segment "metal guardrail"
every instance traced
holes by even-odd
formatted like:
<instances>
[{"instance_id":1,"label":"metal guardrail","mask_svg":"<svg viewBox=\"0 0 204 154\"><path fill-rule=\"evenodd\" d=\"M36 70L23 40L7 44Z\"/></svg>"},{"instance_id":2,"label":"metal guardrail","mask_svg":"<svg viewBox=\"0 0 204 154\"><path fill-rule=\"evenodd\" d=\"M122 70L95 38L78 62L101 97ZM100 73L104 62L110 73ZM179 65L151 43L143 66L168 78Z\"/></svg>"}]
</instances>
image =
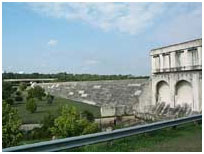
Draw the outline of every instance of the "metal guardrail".
<instances>
[{"instance_id":1,"label":"metal guardrail","mask_svg":"<svg viewBox=\"0 0 204 154\"><path fill-rule=\"evenodd\" d=\"M101 142L114 140L117 139L143 133L149 132L162 129L164 128L176 126L187 123L202 120L202 115L200 114L201 115L196 115L188 117L175 119L176 120L171 120L153 123L139 126L135 126L127 128L120 129L109 132L103 132L92 134L68 138L49 141L19 146L14 147L6 148L1 151L5 152L24 152L29 151L29 152L33 151L37 152L38 151L44 152L53 151L60 151L72 148Z\"/></svg>"}]
</instances>

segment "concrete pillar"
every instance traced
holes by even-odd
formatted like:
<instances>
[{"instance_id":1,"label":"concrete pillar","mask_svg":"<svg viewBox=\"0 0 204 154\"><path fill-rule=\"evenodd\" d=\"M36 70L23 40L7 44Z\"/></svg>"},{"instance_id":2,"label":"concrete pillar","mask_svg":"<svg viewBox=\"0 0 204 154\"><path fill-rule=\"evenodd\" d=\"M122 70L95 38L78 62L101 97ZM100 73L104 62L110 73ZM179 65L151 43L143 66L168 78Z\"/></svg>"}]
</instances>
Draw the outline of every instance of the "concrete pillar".
<instances>
[{"instance_id":1,"label":"concrete pillar","mask_svg":"<svg viewBox=\"0 0 204 154\"><path fill-rule=\"evenodd\" d=\"M156 68L154 67L156 67L155 64L155 59L152 55L151 58L151 63L152 61L151 65L152 69L152 73L154 73Z\"/></svg>"},{"instance_id":2,"label":"concrete pillar","mask_svg":"<svg viewBox=\"0 0 204 154\"><path fill-rule=\"evenodd\" d=\"M193 111L199 111L199 75L198 74L194 74L192 75L193 79L192 77L192 83L193 97Z\"/></svg>"},{"instance_id":3,"label":"concrete pillar","mask_svg":"<svg viewBox=\"0 0 204 154\"><path fill-rule=\"evenodd\" d=\"M152 105L156 105L156 93L157 91L156 82L154 78L152 78Z\"/></svg>"},{"instance_id":4,"label":"concrete pillar","mask_svg":"<svg viewBox=\"0 0 204 154\"><path fill-rule=\"evenodd\" d=\"M184 59L182 68L184 66L189 66L189 60L188 51L189 50L185 49L183 54L185 55L183 57Z\"/></svg>"},{"instance_id":5,"label":"concrete pillar","mask_svg":"<svg viewBox=\"0 0 204 154\"><path fill-rule=\"evenodd\" d=\"M175 56L176 53L175 52L171 52L170 55L170 61L171 59L170 64L171 64L170 68L172 68L176 67L176 63Z\"/></svg>"},{"instance_id":6,"label":"concrete pillar","mask_svg":"<svg viewBox=\"0 0 204 154\"><path fill-rule=\"evenodd\" d=\"M198 65L202 65L202 47L199 47L197 48L198 52Z\"/></svg>"},{"instance_id":7,"label":"concrete pillar","mask_svg":"<svg viewBox=\"0 0 204 154\"><path fill-rule=\"evenodd\" d=\"M159 55L160 63L160 71L163 71L164 65L163 59L163 55L161 54Z\"/></svg>"},{"instance_id":8,"label":"concrete pillar","mask_svg":"<svg viewBox=\"0 0 204 154\"><path fill-rule=\"evenodd\" d=\"M177 81L176 80L174 77L175 76L171 76L169 81L170 91L170 98L171 102L170 106L171 108L175 108L175 91L176 93L175 85Z\"/></svg>"}]
</instances>

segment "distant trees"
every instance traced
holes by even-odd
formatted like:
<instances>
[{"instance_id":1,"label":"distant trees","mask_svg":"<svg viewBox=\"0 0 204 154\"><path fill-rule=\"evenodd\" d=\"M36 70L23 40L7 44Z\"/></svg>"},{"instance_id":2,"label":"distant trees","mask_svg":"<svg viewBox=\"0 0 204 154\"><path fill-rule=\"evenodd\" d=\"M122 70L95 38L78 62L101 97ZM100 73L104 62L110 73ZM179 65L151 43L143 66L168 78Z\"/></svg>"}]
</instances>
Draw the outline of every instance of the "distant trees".
<instances>
[{"instance_id":1,"label":"distant trees","mask_svg":"<svg viewBox=\"0 0 204 154\"><path fill-rule=\"evenodd\" d=\"M54 122L54 126L50 128L51 131L54 136L63 137L67 137L81 135L85 134L94 133L98 131L98 125L94 123L90 122L86 119L81 117L78 111L73 107L64 106L62 108L60 116L55 119Z\"/></svg>"},{"instance_id":2,"label":"distant trees","mask_svg":"<svg viewBox=\"0 0 204 154\"><path fill-rule=\"evenodd\" d=\"M16 109L13 108L8 104L4 101L3 100L2 107L2 136L3 148L9 147L12 146L16 146L19 142L20 138L21 140L22 135L19 129L21 125L21 121L18 114Z\"/></svg>"},{"instance_id":3,"label":"distant trees","mask_svg":"<svg viewBox=\"0 0 204 154\"><path fill-rule=\"evenodd\" d=\"M52 74L43 74L37 73L27 74L9 73L3 73L3 79L17 79L34 78L56 78L58 82L59 81L89 81L106 80L115 80L132 79L149 78L148 76L142 76L124 75L106 75L88 74L69 74L65 72L60 72L62 73Z\"/></svg>"}]
</instances>

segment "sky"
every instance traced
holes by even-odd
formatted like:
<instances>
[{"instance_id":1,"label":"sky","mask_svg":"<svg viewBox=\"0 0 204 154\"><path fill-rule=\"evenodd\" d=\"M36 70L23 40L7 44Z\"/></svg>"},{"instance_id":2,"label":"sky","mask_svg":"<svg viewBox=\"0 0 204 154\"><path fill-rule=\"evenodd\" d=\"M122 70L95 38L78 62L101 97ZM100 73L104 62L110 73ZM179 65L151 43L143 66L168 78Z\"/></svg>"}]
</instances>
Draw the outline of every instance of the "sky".
<instances>
[{"instance_id":1,"label":"sky","mask_svg":"<svg viewBox=\"0 0 204 154\"><path fill-rule=\"evenodd\" d=\"M97 74L130 74L138 76L141 75L150 75L151 69L150 58L149 54L151 49L185 41L196 39L202 37L202 2L188 3L160 3L156 2L150 3L131 3L127 2L113 3L39 3L3 2L2 9L2 70L8 72L18 72L31 73L35 72L44 73L53 73L64 72L78 74L84 73Z\"/></svg>"}]
</instances>

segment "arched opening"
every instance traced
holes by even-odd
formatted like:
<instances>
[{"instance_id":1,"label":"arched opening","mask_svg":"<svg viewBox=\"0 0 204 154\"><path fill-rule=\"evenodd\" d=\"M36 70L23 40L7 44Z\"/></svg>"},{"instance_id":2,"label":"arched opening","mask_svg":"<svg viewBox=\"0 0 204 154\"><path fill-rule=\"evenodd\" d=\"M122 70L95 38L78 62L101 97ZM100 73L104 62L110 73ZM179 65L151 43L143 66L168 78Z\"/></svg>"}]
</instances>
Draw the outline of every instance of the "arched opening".
<instances>
[{"instance_id":1,"label":"arched opening","mask_svg":"<svg viewBox=\"0 0 204 154\"><path fill-rule=\"evenodd\" d=\"M181 80L183 81L180 81L177 83L175 89L176 87L175 101L176 105L178 105L182 106L187 105L191 107L192 107L193 101L193 93L191 83L187 82L189 81Z\"/></svg>"},{"instance_id":2,"label":"arched opening","mask_svg":"<svg viewBox=\"0 0 204 154\"><path fill-rule=\"evenodd\" d=\"M160 81L157 85L157 89L156 100L157 103L161 103L164 102L166 104L170 104L170 89L168 83L164 81Z\"/></svg>"}]
</instances>

